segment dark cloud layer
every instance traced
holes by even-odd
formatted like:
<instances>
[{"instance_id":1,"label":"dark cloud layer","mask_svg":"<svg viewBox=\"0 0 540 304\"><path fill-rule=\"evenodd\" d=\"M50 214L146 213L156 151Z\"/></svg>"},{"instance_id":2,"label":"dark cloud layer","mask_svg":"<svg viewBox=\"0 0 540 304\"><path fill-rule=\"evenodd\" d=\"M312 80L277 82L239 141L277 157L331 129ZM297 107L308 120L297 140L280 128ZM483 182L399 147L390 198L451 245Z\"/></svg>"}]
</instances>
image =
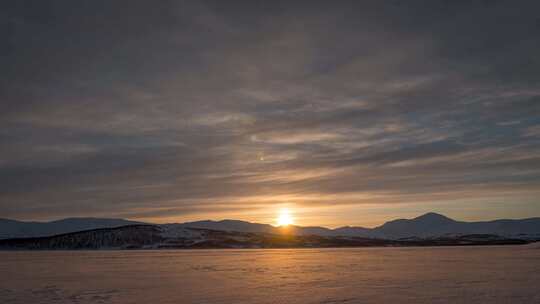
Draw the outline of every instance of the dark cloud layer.
<instances>
[{"instance_id":1,"label":"dark cloud layer","mask_svg":"<svg viewBox=\"0 0 540 304\"><path fill-rule=\"evenodd\" d=\"M356 213L362 224L362 206L375 205L386 210L409 204L413 209L454 208L476 208L489 215L490 201L504 204L497 215L540 216L540 38L539 4L535 1L406 1L137 1L5 1L0 4L0 67L0 217L38 219L85 215L164 219L242 214L282 204ZM248 215L246 219L265 220L263 216Z\"/></svg>"}]
</instances>

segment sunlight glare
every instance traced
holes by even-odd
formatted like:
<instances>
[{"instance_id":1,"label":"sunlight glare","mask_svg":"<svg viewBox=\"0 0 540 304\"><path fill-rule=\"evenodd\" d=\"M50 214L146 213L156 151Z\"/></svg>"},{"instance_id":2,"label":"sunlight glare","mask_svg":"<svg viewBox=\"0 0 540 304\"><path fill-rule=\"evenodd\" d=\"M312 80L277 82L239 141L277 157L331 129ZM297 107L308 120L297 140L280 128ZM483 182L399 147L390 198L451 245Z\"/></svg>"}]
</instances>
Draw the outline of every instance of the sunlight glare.
<instances>
[{"instance_id":1,"label":"sunlight glare","mask_svg":"<svg viewBox=\"0 0 540 304\"><path fill-rule=\"evenodd\" d=\"M291 215L289 210L285 208L284 208L280 210L279 215L277 220L278 226L287 226L293 224L293 219Z\"/></svg>"}]
</instances>

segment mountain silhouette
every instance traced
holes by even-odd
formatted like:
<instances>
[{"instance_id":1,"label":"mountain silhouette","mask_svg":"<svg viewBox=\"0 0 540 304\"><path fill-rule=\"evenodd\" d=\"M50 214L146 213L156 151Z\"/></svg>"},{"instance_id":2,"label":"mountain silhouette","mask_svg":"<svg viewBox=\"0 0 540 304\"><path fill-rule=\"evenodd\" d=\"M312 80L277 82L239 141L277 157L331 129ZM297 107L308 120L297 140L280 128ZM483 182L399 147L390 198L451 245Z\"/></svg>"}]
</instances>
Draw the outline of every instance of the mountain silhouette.
<instances>
[{"instance_id":1,"label":"mountain silhouette","mask_svg":"<svg viewBox=\"0 0 540 304\"><path fill-rule=\"evenodd\" d=\"M331 237L337 236L373 238L383 239L422 238L475 234L488 234L506 237L530 239L540 238L540 218L534 218L514 220L506 219L476 222L457 221L438 213L430 212L412 219L398 219L387 222L380 226L371 228L348 226L332 229L317 226L307 227L292 225L285 227L277 227L267 224L254 223L238 220L223 220L217 221L209 220L172 224L185 228L205 229L219 231L254 233L281 234L289 234L303 236L313 235ZM99 228L110 228L143 223L121 219L75 218L70 218L51 222L28 222L0 219L0 238L39 237Z\"/></svg>"}]
</instances>

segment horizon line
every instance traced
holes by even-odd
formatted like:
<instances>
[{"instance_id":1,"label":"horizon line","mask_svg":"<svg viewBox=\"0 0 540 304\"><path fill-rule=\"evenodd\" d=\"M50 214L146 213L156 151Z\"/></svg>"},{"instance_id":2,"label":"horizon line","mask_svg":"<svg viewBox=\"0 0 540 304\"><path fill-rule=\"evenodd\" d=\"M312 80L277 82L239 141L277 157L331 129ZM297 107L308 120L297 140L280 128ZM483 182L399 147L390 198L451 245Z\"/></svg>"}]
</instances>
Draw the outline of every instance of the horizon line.
<instances>
[{"instance_id":1,"label":"horizon line","mask_svg":"<svg viewBox=\"0 0 540 304\"><path fill-rule=\"evenodd\" d=\"M165 222L161 223L157 222L148 222L129 218L115 217L111 217L77 216L61 218L46 221L13 219L12 218L0 217L0 220L16 221L20 222L45 224L64 220L75 219L86 219L109 220L120 220L138 222L141 224L157 225L178 224L182 224L207 221L215 222L230 221L237 221L251 224L268 225L277 228L284 227L321 228L332 230L349 227L352 228L358 228L371 229L379 227L389 222L400 220L412 220L431 214L441 216L454 221L459 222L471 223L486 222L505 220L524 220L540 218L540 216L536 216L519 218L500 218L472 221L459 220L445 215L441 213L430 211L411 218L396 218L385 221L381 224L371 227L352 225L344 225L333 228L325 226L313 225L300 225L296 224L284 225L279 225L239 219L226 218L220 219L206 219L178 222Z\"/></svg>"}]
</instances>

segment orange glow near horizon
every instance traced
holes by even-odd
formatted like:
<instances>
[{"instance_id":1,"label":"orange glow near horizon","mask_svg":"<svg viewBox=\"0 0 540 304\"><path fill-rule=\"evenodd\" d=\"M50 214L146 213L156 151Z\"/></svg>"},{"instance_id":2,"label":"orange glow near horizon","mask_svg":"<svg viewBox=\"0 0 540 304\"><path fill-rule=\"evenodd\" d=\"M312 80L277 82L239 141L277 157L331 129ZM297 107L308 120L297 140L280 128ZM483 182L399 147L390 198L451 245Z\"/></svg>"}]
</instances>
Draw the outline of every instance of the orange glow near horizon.
<instances>
[{"instance_id":1,"label":"orange glow near horizon","mask_svg":"<svg viewBox=\"0 0 540 304\"><path fill-rule=\"evenodd\" d=\"M279 226L286 226L290 225L294 223L294 220L290 213L289 209L285 208L281 208L277 220L278 227Z\"/></svg>"}]
</instances>

